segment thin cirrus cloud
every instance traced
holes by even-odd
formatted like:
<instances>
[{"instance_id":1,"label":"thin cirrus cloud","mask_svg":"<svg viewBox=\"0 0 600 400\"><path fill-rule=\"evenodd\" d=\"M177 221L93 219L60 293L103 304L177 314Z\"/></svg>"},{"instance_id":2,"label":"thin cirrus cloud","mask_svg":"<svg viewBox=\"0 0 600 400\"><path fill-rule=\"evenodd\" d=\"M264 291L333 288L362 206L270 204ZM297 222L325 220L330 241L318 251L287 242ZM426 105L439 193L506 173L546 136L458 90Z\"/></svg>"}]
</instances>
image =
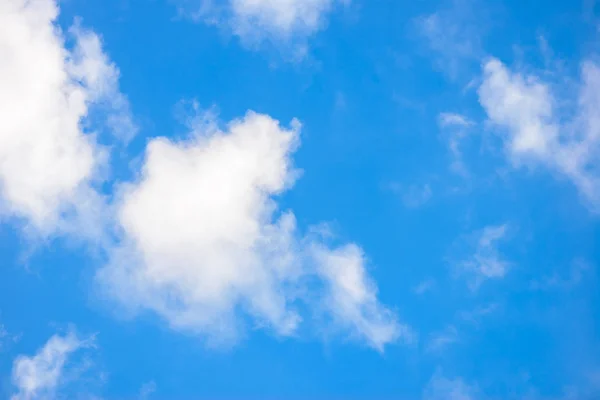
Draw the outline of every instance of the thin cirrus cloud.
<instances>
[{"instance_id":1,"label":"thin cirrus cloud","mask_svg":"<svg viewBox=\"0 0 600 400\"><path fill-rule=\"evenodd\" d=\"M79 220L92 217L98 210L98 200L90 187L101 171L106 154L96 143L93 135L83 127L91 107L96 105L105 107L107 129L126 141L136 130L130 117L128 100L118 91L118 71L102 51L100 38L94 33L84 29L77 23L65 34L54 24L59 10L54 0L23 1L17 0L0 2L0 52L4 55L0 67L0 173L1 215L21 218L32 231L47 235L59 230L68 230L67 223L75 214ZM74 41L72 48L67 49L65 43L67 39Z\"/></svg>"},{"instance_id":2,"label":"thin cirrus cloud","mask_svg":"<svg viewBox=\"0 0 600 400\"><path fill-rule=\"evenodd\" d=\"M268 116L249 112L244 117L230 122L223 131L216 122L193 123L189 139L178 143L165 138L154 139L147 146L145 162L138 180L124 185L117 206L123 240L110 251L110 263L98 272L97 278L105 292L132 312L148 309L163 317L174 329L201 334L214 344L235 343L243 331L243 315L249 316L256 325L266 327L282 337L295 334L302 319L299 303L307 305L329 322L332 330L342 332L379 350L399 338L410 338L410 330L397 322L395 314L378 302L375 285L367 275L365 258L361 249L353 243L331 249L318 235L303 236L298 233L294 214L290 211L277 212L276 196L292 187L299 174L293 166L291 155L299 144L300 123L294 120L287 129Z\"/></svg>"},{"instance_id":3,"label":"thin cirrus cloud","mask_svg":"<svg viewBox=\"0 0 600 400\"><path fill-rule=\"evenodd\" d=\"M483 80L478 90L479 100L487 115L490 122L497 128L505 144L506 152L513 166L543 166L558 174L568 178L578 190L585 202L597 213L600 209L600 178L598 161L600 154L600 118L597 111L600 107L600 67L592 61L586 61L581 64L581 75L575 91L570 97L556 98L557 87L535 75L511 70L497 58L492 58L483 63Z\"/></svg>"},{"instance_id":4,"label":"thin cirrus cloud","mask_svg":"<svg viewBox=\"0 0 600 400\"><path fill-rule=\"evenodd\" d=\"M47 399L55 398L59 389L65 384L65 374L71 366L69 362L71 357L80 350L94 346L94 338L80 339L73 331L63 336L59 335L52 336L40 350L33 356L20 355L14 360L12 374L12 381L15 391L10 400L24 400Z\"/></svg>"}]
</instances>

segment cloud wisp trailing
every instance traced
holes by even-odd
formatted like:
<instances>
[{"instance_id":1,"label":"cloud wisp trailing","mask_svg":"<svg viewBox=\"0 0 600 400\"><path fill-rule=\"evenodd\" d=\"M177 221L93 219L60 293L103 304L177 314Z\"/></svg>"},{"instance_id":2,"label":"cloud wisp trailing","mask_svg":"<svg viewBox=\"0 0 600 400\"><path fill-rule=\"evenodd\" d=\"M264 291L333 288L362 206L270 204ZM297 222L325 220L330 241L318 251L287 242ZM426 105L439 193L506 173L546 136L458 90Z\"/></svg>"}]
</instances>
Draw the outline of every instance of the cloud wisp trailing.
<instances>
[{"instance_id":1,"label":"cloud wisp trailing","mask_svg":"<svg viewBox=\"0 0 600 400\"><path fill-rule=\"evenodd\" d=\"M12 374L12 382L17 392L11 396L11 400L30 400L55 398L57 391L65 382L65 374L70 367L70 357L76 352L94 345L94 338L81 339L75 333L71 332L63 336L59 335L52 336L42 348L33 356L20 355L14 360Z\"/></svg>"}]
</instances>

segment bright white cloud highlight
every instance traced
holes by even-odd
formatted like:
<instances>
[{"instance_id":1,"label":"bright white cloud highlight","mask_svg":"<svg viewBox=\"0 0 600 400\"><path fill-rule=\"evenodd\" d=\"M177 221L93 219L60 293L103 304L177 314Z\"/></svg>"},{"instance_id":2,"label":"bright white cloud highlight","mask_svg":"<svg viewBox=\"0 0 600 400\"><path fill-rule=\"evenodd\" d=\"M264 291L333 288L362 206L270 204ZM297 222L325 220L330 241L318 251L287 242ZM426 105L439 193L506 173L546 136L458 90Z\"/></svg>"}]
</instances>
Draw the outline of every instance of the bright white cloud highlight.
<instances>
[{"instance_id":1,"label":"bright white cloud highlight","mask_svg":"<svg viewBox=\"0 0 600 400\"><path fill-rule=\"evenodd\" d=\"M600 117L598 113L600 106L600 68L593 62L583 62L581 69L581 79L575 98L557 99L551 85L538 77L509 70L502 62L496 59L490 59L483 66L483 81L478 91L480 102L487 114L490 121L501 129L507 153L514 166L541 164L569 178L578 189L583 198L596 211L600 205L600 182L598 161L600 154Z\"/></svg>"},{"instance_id":2,"label":"bright white cloud highlight","mask_svg":"<svg viewBox=\"0 0 600 400\"><path fill-rule=\"evenodd\" d=\"M335 0L230 0L235 17L236 33L242 35L254 34L258 30L287 37L294 33L309 34L320 28L323 23L323 17L331 8Z\"/></svg>"},{"instance_id":3,"label":"bright white cloud highlight","mask_svg":"<svg viewBox=\"0 0 600 400\"><path fill-rule=\"evenodd\" d=\"M118 71L102 51L100 40L95 34L76 25L70 31L66 38L55 23L59 10L54 0L5 0L0 2L0 52L2 59L0 66L0 191L3 200L0 210L3 214L24 218L34 229L46 234L56 230L65 218L65 214L91 205L89 183L94 178L104 154L95 143L94 137L85 128L91 104L101 104L106 109L108 127L125 138L134 131L126 98L117 91ZM67 49L65 43L67 38L75 43L71 50Z\"/></svg>"},{"instance_id":4,"label":"bright white cloud highlight","mask_svg":"<svg viewBox=\"0 0 600 400\"><path fill-rule=\"evenodd\" d=\"M230 122L225 131L218 130L215 123L196 123L188 140L176 142L161 138L149 142L143 169L138 180L123 187L118 206L118 220L122 229L122 243L110 253L110 262L97 276L109 293L133 311L148 309L158 313L176 329L202 334L214 342L233 342L243 330L244 315L249 315L254 324L268 328L280 335L293 335L302 319L297 302L316 296L326 298L326 310L331 320L378 349L397 338L402 332L392 313L377 302L375 285L368 279L361 250L355 244L331 250L314 239L299 237L293 212L278 212L275 197L292 186L298 175L292 164L291 155L299 143L300 124L295 120L287 130L270 117L249 112L244 118ZM309 293L307 282L316 279L322 282L324 293Z\"/></svg>"},{"instance_id":5,"label":"bright white cloud highlight","mask_svg":"<svg viewBox=\"0 0 600 400\"><path fill-rule=\"evenodd\" d=\"M245 43L252 45L264 41L287 43L298 40L302 41L320 30L326 23L326 17L336 5L349 3L349 0L228 0L218 5L210 1L187 1L186 6L182 8L186 14L191 14L194 18L226 26Z\"/></svg>"},{"instance_id":6,"label":"bright white cloud highlight","mask_svg":"<svg viewBox=\"0 0 600 400\"><path fill-rule=\"evenodd\" d=\"M65 371L71 355L81 349L93 345L93 339L82 340L73 333L70 333L65 336L56 335L50 338L46 344L32 357L21 355L16 358L13 364L12 377L12 381L17 391L11 398L13 400L23 400L50 399L55 397L56 390L62 385Z\"/></svg>"}]
</instances>

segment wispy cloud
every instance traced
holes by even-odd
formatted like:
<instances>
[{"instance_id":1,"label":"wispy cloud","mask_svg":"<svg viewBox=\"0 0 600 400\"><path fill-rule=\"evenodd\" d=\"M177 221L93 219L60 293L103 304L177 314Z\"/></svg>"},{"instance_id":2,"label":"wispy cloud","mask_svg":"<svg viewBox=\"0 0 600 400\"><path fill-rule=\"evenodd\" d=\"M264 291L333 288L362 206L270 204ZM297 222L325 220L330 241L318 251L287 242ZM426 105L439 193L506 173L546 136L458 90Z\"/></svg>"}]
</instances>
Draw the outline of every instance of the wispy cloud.
<instances>
[{"instance_id":1,"label":"wispy cloud","mask_svg":"<svg viewBox=\"0 0 600 400\"><path fill-rule=\"evenodd\" d=\"M476 123L466 116L456 113L445 112L438 115L438 121L440 128L444 131L448 146L452 159L450 166L450 169L455 173L465 178L467 178L470 174L463 157L463 152L461 148L462 143L468 135L470 130Z\"/></svg>"},{"instance_id":2,"label":"wispy cloud","mask_svg":"<svg viewBox=\"0 0 600 400\"><path fill-rule=\"evenodd\" d=\"M81 366L69 365L70 358L76 351L94 346L94 338L81 339L75 333L71 332L64 336L56 335L52 336L44 346L33 356L19 355L13 363L12 380L16 392L10 399L15 400L31 400L55 398L57 391L65 382L65 374L68 370L73 371Z\"/></svg>"},{"instance_id":3,"label":"wispy cloud","mask_svg":"<svg viewBox=\"0 0 600 400\"><path fill-rule=\"evenodd\" d=\"M459 312L458 316L462 321L467 322L471 324L476 326L480 325L482 319L497 311L500 307L500 305L496 303L492 303L485 306L479 306L471 310L463 311Z\"/></svg>"},{"instance_id":4,"label":"wispy cloud","mask_svg":"<svg viewBox=\"0 0 600 400\"><path fill-rule=\"evenodd\" d=\"M439 118L440 125L444 127L466 127L473 126L474 122L466 116L456 113L446 112L442 112L444 113L440 113Z\"/></svg>"},{"instance_id":5,"label":"wispy cloud","mask_svg":"<svg viewBox=\"0 0 600 400\"><path fill-rule=\"evenodd\" d=\"M432 190L429 184L425 184L420 186L413 185L409 187L402 197L403 202L407 207L412 208L416 208L422 206L430 200L433 194Z\"/></svg>"},{"instance_id":6,"label":"wispy cloud","mask_svg":"<svg viewBox=\"0 0 600 400\"><path fill-rule=\"evenodd\" d=\"M392 182L386 185L386 188L400 197L404 205L408 208L418 208L423 206L430 201L433 195L433 191L430 184L426 183L421 185L417 184L409 185L403 185L397 182Z\"/></svg>"},{"instance_id":7,"label":"wispy cloud","mask_svg":"<svg viewBox=\"0 0 600 400\"><path fill-rule=\"evenodd\" d=\"M433 13L419 17L415 20L418 33L424 38L433 58L435 67L453 80L457 79L465 70L466 66L473 65L480 59L483 53L481 47L481 38L484 33L486 25L484 16L475 10L482 10L482 7L478 7L478 2L471 0L452 0L448 6L444 7Z\"/></svg>"},{"instance_id":8,"label":"wispy cloud","mask_svg":"<svg viewBox=\"0 0 600 400\"><path fill-rule=\"evenodd\" d=\"M443 350L450 345L455 343L459 341L459 336L457 328L453 325L449 325L451 326L446 327L443 331L432 334L427 345L426 350L429 352L438 352Z\"/></svg>"},{"instance_id":9,"label":"wispy cloud","mask_svg":"<svg viewBox=\"0 0 600 400\"><path fill-rule=\"evenodd\" d=\"M496 58L490 58L483 64L483 80L478 90L479 100L486 113L492 126L496 128L505 145L506 153L512 165L516 168L524 166L544 166L555 172L568 178L578 190L582 198L593 211L600 211L600 123L600 117L597 111L600 107L600 68L595 61L586 60L581 63L579 82L575 91L559 89L561 84L570 77L560 73L555 81L546 81L540 76L525 71L530 69L510 68ZM562 94L558 99L555 91Z\"/></svg>"},{"instance_id":10,"label":"wispy cloud","mask_svg":"<svg viewBox=\"0 0 600 400\"><path fill-rule=\"evenodd\" d=\"M7 349L11 347L11 345L19 341L22 335L12 333L8 330L4 324L0 323L0 352Z\"/></svg>"},{"instance_id":11,"label":"wispy cloud","mask_svg":"<svg viewBox=\"0 0 600 400\"><path fill-rule=\"evenodd\" d=\"M571 290L579 286L586 277L586 275L590 274L592 270L588 263L582 260L576 260L572 262L567 276L561 275L559 273L555 273L533 280L531 284L531 289L543 291L550 290Z\"/></svg>"},{"instance_id":12,"label":"wispy cloud","mask_svg":"<svg viewBox=\"0 0 600 400\"><path fill-rule=\"evenodd\" d=\"M475 233L462 240L467 242L467 248L474 247L472 255L468 256L462 261L458 262L456 266L459 274L463 274L468 277L470 290L477 290L484 281L492 279L500 279L505 276L511 264L502 257L498 248L500 242L504 240L508 229L508 223L503 225L489 226Z\"/></svg>"}]
</instances>

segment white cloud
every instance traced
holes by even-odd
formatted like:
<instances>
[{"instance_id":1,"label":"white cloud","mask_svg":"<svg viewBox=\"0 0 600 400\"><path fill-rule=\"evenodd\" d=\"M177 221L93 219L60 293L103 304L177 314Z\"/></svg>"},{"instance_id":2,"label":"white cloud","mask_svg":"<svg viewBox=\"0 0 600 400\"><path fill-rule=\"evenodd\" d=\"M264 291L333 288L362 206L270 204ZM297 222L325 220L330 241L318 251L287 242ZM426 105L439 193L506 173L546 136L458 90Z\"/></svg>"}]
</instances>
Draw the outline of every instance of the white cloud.
<instances>
[{"instance_id":1,"label":"white cloud","mask_svg":"<svg viewBox=\"0 0 600 400\"><path fill-rule=\"evenodd\" d=\"M217 4L209 0L179 2L183 12L195 18L221 25L225 24L234 34L241 38L244 43L253 45L265 41L272 41L284 43L298 40L302 41L320 30L325 24L326 17L337 4L347 4L350 0L228 0Z\"/></svg>"},{"instance_id":2,"label":"white cloud","mask_svg":"<svg viewBox=\"0 0 600 400\"><path fill-rule=\"evenodd\" d=\"M196 120L188 140L176 143L163 138L152 140L148 145L142 173L137 181L124 186L118 204L118 219L122 229L122 243L110 253L110 263L98 273L98 279L108 293L134 312L148 308L166 319L174 329L202 334L213 342L233 343L243 330L243 315L249 315L255 324L273 330L280 335L292 335L301 321L298 301L320 295L327 299L327 312L334 321L379 350L402 333L392 314L376 301L375 286L367 279L362 253L355 244L331 250L314 238L299 238L293 212L278 212L275 197L292 186L298 175L292 164L291 154L299 144L300 124L295 120L287 130L270 117L249 112L244 118L230 122L225 131L219 130L215 121ZM325 293L308 293L307 281L321 280Z\"/></svg>"},{"instance_id":3,"label":"white cloud","mask_svg":"<svg viewBox=\"0 0 600 400\"><path fill-rule=\"evenodd\" d=\"M423 400L473 400L477 398L477 389L467 384L461 378L451 379L447 378L438 373L436 373L431 379L424 391Z\"/></svg>"},{"instance_id":4,"label":"white cloud","mask_svg":"<svg viewBox=\"0 0 600 400\"><path fill-rule=\"evenodd\" d=\"M100 104L106 109L107 123L112 131L122 136L128 136L134 128L130 118L127 100L119 93L117 85L118 71L102 52L99 38L92 32L84 30L77 23L66 37L55 23L59 10L54 0L14 0L0 2L0 51L2 58L0 65L0 191L3 201L0 205L1 214L23 218L35 230L47 235L58 229L66 221L66 214L83 214L85 208L97 201L91 194L90 181L96 177L102 160L105 155L95 142L94 136L85 128L91 104ZM71 51L66 46L66 38L75 42Z\"/></svg>"},{"instance_id":5,"label":"white cloud","mask_svg":"<svg viewBox=\"0 0 600 400\"><path fill-rule=\"evenodd\" d=\"M467 177L470 175L466 165L463 159L463 152L461 149L461 144L467 136L470 128L474 126L475 122L463 115L455 113L444 112L446 113L441 113L438 117L439 126L447 133L448 146L452 157L450 167L453 172L463 177Z\"/></svg>"},{"instance_id":6,"label":"white cloud","mask_svg":"<svg viewBox=\"0 0 600 400\"><path fill-rule=\"evenodd\" d=\"M569 178L577 188L583 199L596 211L600 205L600 182L598 161L600 154L600 117L598 113L600 106L600 68L595 63L587 61L582 64L580 81L577 96L557 99L551 84L534 75L511 71L499 60L492 58L483 65L483 81L478 91L480 102L486 112L491 123L501 128L507 154L515 167L523 165L543 165Z\"/></svg>"},{"instance_id":7,"label":"white cloud","mask_svg":"<svg viewBox=\"0 0 600 400\"><path fill-rule=\"evenodd\" d=\"M325 308L333 314L333 320L340 328L348 330L353 336L366 341L374 348L383 351L385 345L401 338L406 341L411 341L413 334L409 328L396 322L396 317L391 311L380 305L375 284L370 280L365 269L365 260L361 249L355 245L349 245L333 250L318 244L312 244L312 251L319 269L319 275L324 279L326 286Z\"/></svg>"},{"instance_id":8,"label":"white cloud","mask_svg":"<svg viewBox=\"0 0 600 400\"><path fill-rule=\"evenodd\" d=\"M474 254L459 264L461 272L467 274L470 278L469 286L475 291L485 280L494 279L499 279L504 277L510 265L507 261L503 260L499 253L498 246L498 242L504 239L508 229L508 224L496 226L489 226L478 232L473 235L476 239Z\"/></svg>"},{"instance_id":9,"label":"white cloud","mask_svg":"<svg viewBox=\"0 0 600 400\"><path fill-rule=\"evenodd\" d=\"M11 398L13 400L24 400L47 399L54 398L57 390L64 382L64 375L71 355L82 348L93 346L93 339L82 340L73 333L70 333L65 336L56 335L51 337L45 345L32 357L21 355L16 358L13 364L12 377L12 381L17 391Z\"/></svg>"},{"instance_id":10,"label":"white cloud","mask_svg":"<svg viewBox=\"0 0 600 400\"><path fill-rule=\"evenodd\" d=\"M309 34L320 28L323 22L323 15L328 12L335 0L231 0L232 7L236 20L234 21L236 33L242 36L252 34L257 30L265 31L271 34L279 34L287 37L294 32Z\"/></svg>"},{"instance_id":11,"label":"white cloud","mask_svg":"<svg viewBox=\"0 0 600 400\"><path fill-rule=\"evenodd\" d=\"M443 112L445 113L440 113L439 118L440 124L445 127L447 126L451 126L468 127L474 125L474 122L467 117L463 115L457 113Z\"/></svg>"}]
</instances>

